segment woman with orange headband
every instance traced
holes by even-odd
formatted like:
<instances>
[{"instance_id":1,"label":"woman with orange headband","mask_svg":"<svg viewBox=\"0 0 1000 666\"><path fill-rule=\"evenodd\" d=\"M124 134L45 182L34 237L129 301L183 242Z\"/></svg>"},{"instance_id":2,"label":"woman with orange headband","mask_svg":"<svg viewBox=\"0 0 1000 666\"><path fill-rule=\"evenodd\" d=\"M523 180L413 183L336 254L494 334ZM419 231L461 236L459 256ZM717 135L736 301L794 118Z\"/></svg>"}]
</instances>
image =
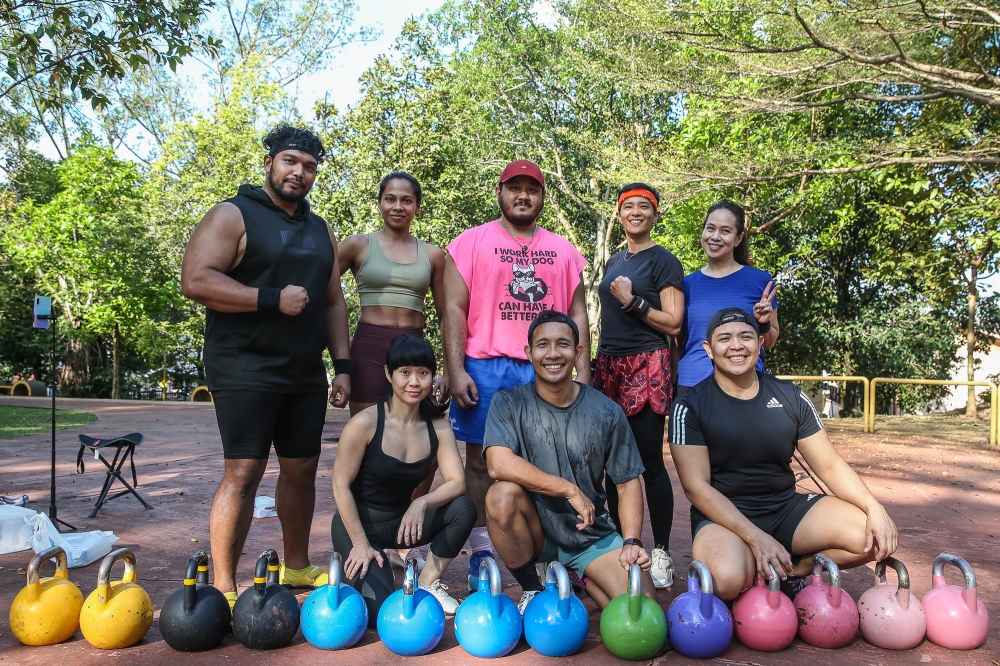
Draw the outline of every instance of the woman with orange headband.
<instances>
[{"instance_id":1,"label":"woman with orange headband","mask_svg":"<svg viewBox=\"0 0 1000 666\"><path fill-rule=\"evenodd\" d=\"M669 542L674 504L672 486L663 461L663 440L665 416L670 410L673 397L670 356L670 338L680 332L684 314L684 280L682 267L677 257L651 240L651 230L659 218L657 190L643 183L624 185L618 196L618 216L626 235L627 247L607 260L604 278L598 288L601 304L601 333L592 385L621 406L626 414L645 468L644 483L654 541L651 553L652 565L650 573L657 588L670 587L673 581L673 564L669 554ZM618 498L614 483L606 484L609 511L620 532Z\"/></svg>"}]
</instances>

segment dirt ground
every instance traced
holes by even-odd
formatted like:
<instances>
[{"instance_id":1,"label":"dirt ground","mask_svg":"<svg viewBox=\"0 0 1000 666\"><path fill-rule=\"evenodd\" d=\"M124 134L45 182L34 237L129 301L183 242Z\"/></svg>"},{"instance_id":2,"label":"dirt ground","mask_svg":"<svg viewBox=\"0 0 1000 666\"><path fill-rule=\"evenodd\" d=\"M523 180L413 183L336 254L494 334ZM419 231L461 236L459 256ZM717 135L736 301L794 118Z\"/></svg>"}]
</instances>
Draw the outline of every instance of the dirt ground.
<instances>
[{"instance_id":1,"label":"dirt ground","mask_svg":"<svg viewBox=\"0 0 1000 666\"><path fill-rule=\"evenodd\" d=\"M742 664L1000 664L1000 455L986 445L984 425L905 421L879 417L875 434L865 435L851 422L829 424L836 446L888 508L902 532L898 556L909 568L912 589L920 596L929 589L931 561L943 550L965 557L977 571L980 596L995 620L986 645L972 652L951 652L927 642L905 653L880 650L858 638L846 648L830 651L811 647L797 640L787 651L775 654L753 652L734 641L717 663ZM195 550L209 547L208 512L224 463L212 404L59 400L59 408L93 411L100 419L85 430L96 437L139 431L147 437L136 456L140 493L155 509L146 510L128 495L105 505L95 519L87 519L104 479L103 467L93 459L84 475L75 474L76 430L57 433L57 488L59 516L83 530L113 530L137 555L139 582L149 591L157 612L168 594L180 587L187 558ZM79 634L61 645L31 648L20 645L4 622L0 624L0 664L191 664L245 663L374 665L396 663L399 659L384 648L370 629L356 648L327 654L308 645L300 633L290 646L268 653L248 651L229 635L221 647L208 653L181 656L163 643L155 619L151 630L139 645L106 653L91 647ZM29 507L45 512L49 503L49 435L0 440L0 494L30 496ZM311 553L313 562L326 566L331 550L328 525L335 510L329 478L346 412L330 409L324 434ZM691 544L687 503L668 459L677 505L671 548L678 572L673 589L659 592L659 601L665 609L674 596L684 591ZM255 556L269 546L282 551L277 518L254 520L239 571L240 584L250 585ZM0 556L0 609L6 609L24 584L30 550ZM584 601L591 614L591 631L580 653L558 663L615 663L601 643L598 631L599 613L591 600ZM449 621L442 643L428 656L410 659L414 663L465 664L477 661L458 646ZM874 582L871 567L843 572L844 587L855 599ZM457 597L465 596L466 557L461 556L446 573L445 581ZM515 664L556 663L531 651L523 641L504 661ZM98 563L69 572L87 595L95 588ZM278 469L273 457L258 494L273 496ZM47 399L0 397L0 404L47 407ZM671 651L652 661L657 664L696 663ZM502 566L506 592L516 600L521 592ZM802 491L816 491L809 478L800 481ZM950 582L961 581L956 571L947 572Z\"/></svg>"}]
</instances>

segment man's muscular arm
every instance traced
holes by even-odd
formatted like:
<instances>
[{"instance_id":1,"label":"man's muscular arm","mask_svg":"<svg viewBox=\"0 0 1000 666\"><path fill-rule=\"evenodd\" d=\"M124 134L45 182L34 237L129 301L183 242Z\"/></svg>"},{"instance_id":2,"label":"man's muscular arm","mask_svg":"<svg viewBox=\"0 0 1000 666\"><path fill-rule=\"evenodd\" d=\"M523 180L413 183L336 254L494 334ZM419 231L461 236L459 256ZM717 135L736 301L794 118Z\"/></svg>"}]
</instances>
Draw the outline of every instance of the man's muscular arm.
<instances>
[{"instance_id":1,"label":"man's muscular arm","mask_svg":"<svg viewBox=\"0 0 1000 666\"><path fill-rule=\"evenodd\" d=\"M245 250L245 226L239 209L233 204L225 202L217 205L208 212L194 231L186 249L182 265L181 281L183 295L198 303L219 312L252 312L257 310L258 288L248 287L225 274L237 266ZM298 315L309 301L305 288L288 284L281 292L280 311L291 316Z\"/></svg>"},{"instance_id":2,"label":"man's muscular arm","mask_svg":"<svg viewBox=\"0 0 1000 666\"><path fill-rule=\"evenodd\" d=\"M443 286L446 305L442 325L442 336L446 368L448 369L451 393L455 403L464 408L468 408L478 403L478 391L473 380L464 369L465 351L467 339L467 322L470 299L469 290L451 255L446 255Z\"/></svg>"},{"instance_id":3,"label":"man's muscular arm","mask_svg":"<svg viewBox=\"0 0 1000 666\"><path fill-rule=\"evenodd\" d=\"M327 335L327 345L332 360L350 359L350 338L346 303L340 280L341 273L336 239L332 229L328 227L334 254L333 268L327 290L325 312ZM330 401L336 407L341 408L347 405L351 392L350 375L342 374L334 378Z\"/></svg>"},{"instance_id":4,"label":"man's muscular arm","mask_svg":"<svg viewBox=\"0 0 1000 666\"><path fill-rule=\"evenodd\" d=\"M580 342L584 349L584 353L579 356L576 363L577 379L580 383L591 385L591 347L589 322L583 278L581 273L579 283L573 295L569 310L566 314L576 322L579 330Z\"/></svg>"}]
</instances>

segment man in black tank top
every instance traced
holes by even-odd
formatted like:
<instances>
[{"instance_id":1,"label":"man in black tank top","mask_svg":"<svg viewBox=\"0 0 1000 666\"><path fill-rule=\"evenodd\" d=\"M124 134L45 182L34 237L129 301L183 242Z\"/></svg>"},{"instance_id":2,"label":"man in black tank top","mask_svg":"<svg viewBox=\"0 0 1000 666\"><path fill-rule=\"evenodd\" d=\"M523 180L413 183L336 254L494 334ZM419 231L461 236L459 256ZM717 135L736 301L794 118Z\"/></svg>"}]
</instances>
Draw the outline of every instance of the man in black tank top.
<instances>
[{"instance_id":1,"label":"man in black tank top","mask_svg":"<svg viewBox=\"0 0 1000 666\"><path fill-rule=\"evenodd\" d=\"M210 524L215 585L235 602L235 570L250 526L255 496L273 443L281 467L276 492L277 509L283 532L284 558L280 572L281 582L295 586L326 585L328 575L308 561L308 544L315 499L315 479L329 387L322 354L328 348L337 374L328 398L336 408L346 406L350 396L350 357L346 305L340 284L336 240L326 221L311 212L306 198L325 153L321 141L309 131L281 125L266 137L265 186L241 185L235 197L212 208L194 231L186 250L181 274L184 295L207 307L204 356L208 385L214 400L226 460L224 474L212 506Z\"/></svg>"}]
</instances>

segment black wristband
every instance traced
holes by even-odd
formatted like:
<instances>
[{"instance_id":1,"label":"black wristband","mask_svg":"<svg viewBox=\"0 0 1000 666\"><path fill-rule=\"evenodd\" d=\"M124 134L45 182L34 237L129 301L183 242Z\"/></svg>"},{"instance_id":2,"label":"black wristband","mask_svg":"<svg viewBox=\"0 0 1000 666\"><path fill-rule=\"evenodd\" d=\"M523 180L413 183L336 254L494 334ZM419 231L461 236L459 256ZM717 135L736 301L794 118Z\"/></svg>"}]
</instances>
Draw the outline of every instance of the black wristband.
<instances>
[{"instance_id":1,"label":"black wristband","mask_svg":"<svg viewBox=\"0 0 1000 666\"><path fill-rule=\"evenodd\" d=\"M640 297L638 305L629 313L629 314L638 319L640 319L651 309L651 305L646 301Z\"/></svg>"},{"instance_id":2,"label":"black wristband","mask_svg":"<svg viewBox=\"0 0 1000 666\"><path fill-rule=\"evenodd\" d=\"M627 546L635 545L641 548L645 548L644 547L640 539L636 538L629 538L624 540L623 544L623 548Z\"/></svg>"},{"instance_id":3,"label":"black wristband","mask_svg":"<svg viewBox=\"0 0 1000 666\"><path fill-rule=\"evenodd\" d=\"M351 375L352 371L352 361L349 359L333 359L333 365L335 376L343 374Z\"/></svg>"},{"instance_id":4,"label":"black wristband","mask_svg":"<svg viewBox=\"0 0 1000 666\"><path fill-rule=\"evenodd\" d=\"M769 319L767 322L762 323L758 321L759 335L763 336L765 334L771 329L771 324Z\"/></svg>"},{"instance_id":5,"label":"black wristband","mask_svg":"<svg viewBox=\"0 0 1000 666\"><path fill-rule=\"evenodd\" d=\"M640 297L633 295L632 299L628 303L621 306L620 308L624 313L629 313L631 309L635 307L636 304Z\"/></svg>"},{"instance_id":6,"label":"black wristband","mask_svg":"<svg viewBox=\"0 0 1000 666\"><path fill-rule=\"evenodd\" d=\"M259 287L257 297L257 310L260 312L276 312L280 311L280 300L281 290L276 288Z\"/></svg>"}]
</instances>

